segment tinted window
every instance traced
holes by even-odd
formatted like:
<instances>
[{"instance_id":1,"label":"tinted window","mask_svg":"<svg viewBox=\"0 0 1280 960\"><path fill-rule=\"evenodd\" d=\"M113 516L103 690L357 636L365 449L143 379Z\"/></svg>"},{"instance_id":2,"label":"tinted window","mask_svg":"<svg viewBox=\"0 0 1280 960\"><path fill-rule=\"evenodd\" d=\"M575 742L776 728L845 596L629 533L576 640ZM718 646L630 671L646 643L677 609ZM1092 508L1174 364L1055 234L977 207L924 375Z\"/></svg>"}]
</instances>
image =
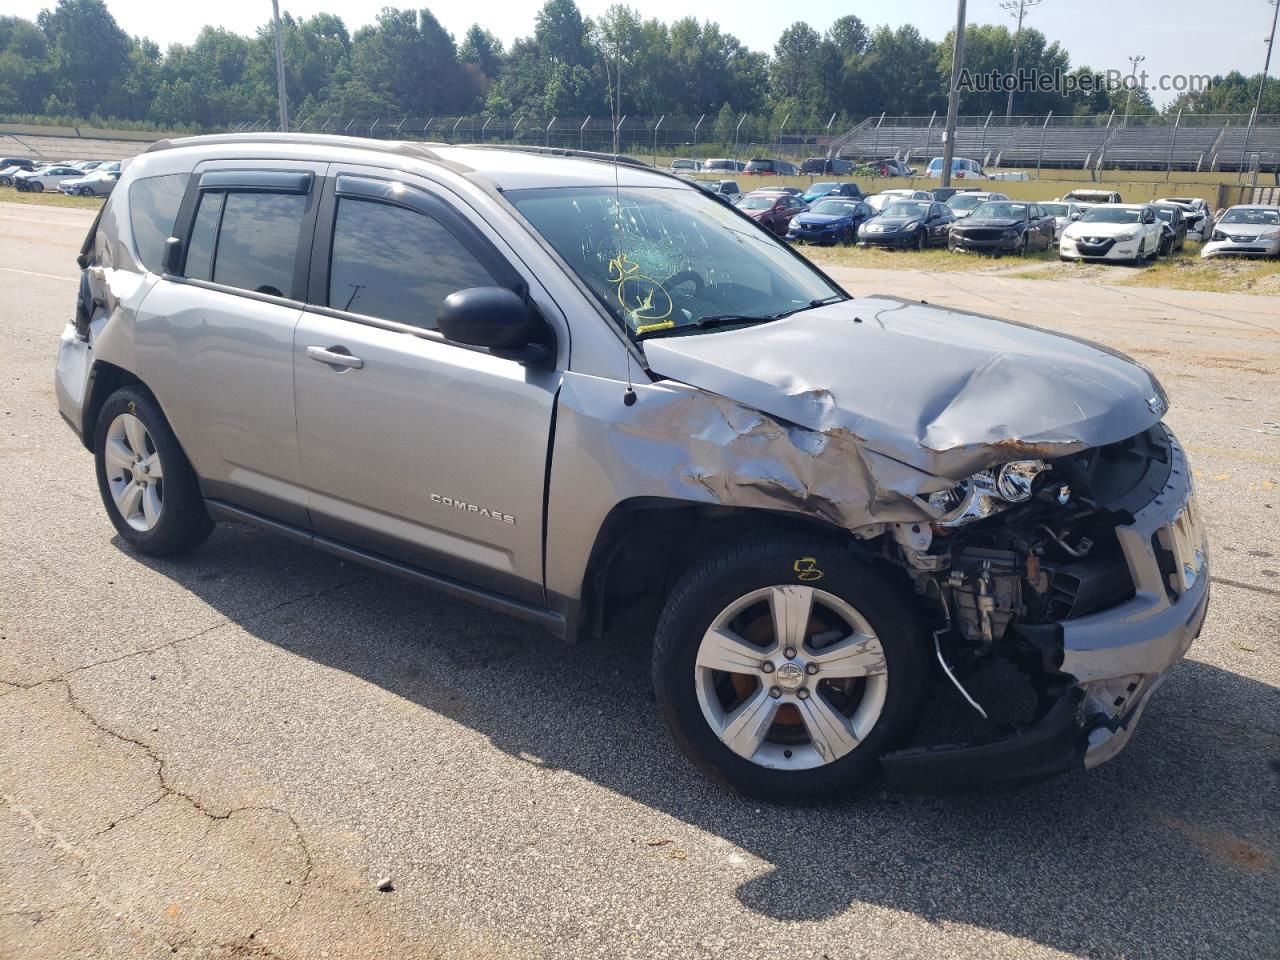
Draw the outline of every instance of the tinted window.
<instances>
[{"instance_id":1,"label":"tinted window","mask_svg":"<svg viewBox=\"0 0 1280 960\"><path fill-rule=\"evenodd\" d=\"M220 192L204 192L201 197L189 240L184 272L184 276L205 280L211 280L215 245L218 225L221 215L225 194Z\"/></svg>"},{"instance_id":2,"label":"tinted window","mask_svg":"<svg viewBox=\"0 0 1280 960\"><path fill-rule=\"evenodd\" d=\"M434 218L416 211L374 202L344 198L339 201L335 223L329 289L329 307L434 330L440 304L449 294L464 288L499 285L497 280L453 234Z\"/></svg>"},{"instance_id":3,"label":"tinted window","mask_svg":"<svg viewBox=\"0 0 1280 960\"><path fill-rule=\"evenodd\" d=\"M213 269L213 282L278 296L291 296L294 268L303 214L307 199L306 195L247 192L228 192L225 198Z\"/></svg>"},{"instance_id":4,"label":"tinted window","mask_svg":"<svg viewBox=\"0 0 1280 960\"><path fill-rule=\"evenodd\" d=\"M186 189L189 175L184 173L146 178L134 181L129 188L129 213L136 251L144 266L152 272L159 273L164 244L172 232L178 209Z\"/></svg>"}]
</instances>

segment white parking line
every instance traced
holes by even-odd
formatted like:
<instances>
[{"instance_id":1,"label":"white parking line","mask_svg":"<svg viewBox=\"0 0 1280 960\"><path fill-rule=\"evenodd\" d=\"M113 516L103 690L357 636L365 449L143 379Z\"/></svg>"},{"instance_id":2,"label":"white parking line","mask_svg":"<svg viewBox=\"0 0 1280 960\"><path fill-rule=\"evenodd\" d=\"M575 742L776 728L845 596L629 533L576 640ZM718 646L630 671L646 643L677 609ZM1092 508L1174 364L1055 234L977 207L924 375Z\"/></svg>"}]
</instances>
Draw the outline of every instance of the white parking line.
<instances>
[{"instance_id":1,"label":"white parking line","mask_svg":"<svg viewBox=\"0 0 1280 960\"><path fill-rule=\"evenodd\" d=\"M77 278L20 269L0 266L0 271L3 271L69 282L78 282Z\"/></svg>"}]
</instances>

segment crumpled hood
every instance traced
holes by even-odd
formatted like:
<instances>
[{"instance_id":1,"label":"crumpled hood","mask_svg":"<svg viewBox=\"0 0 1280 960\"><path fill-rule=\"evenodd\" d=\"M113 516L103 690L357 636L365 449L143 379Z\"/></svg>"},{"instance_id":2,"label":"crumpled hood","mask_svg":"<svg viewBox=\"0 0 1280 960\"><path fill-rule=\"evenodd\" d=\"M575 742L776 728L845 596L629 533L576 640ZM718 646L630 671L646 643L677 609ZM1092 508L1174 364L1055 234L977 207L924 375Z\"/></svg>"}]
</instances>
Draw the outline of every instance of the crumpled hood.
<instances>
[{"instance_id":1,"label":"crumpled hood","mask_svg":"<svg viewBox=\"0 0 1280 960\"><path fill-rule=\"evenodd\" d=\"M786 319L736 330L652 339L643 344L652 372L718 394L777 418L829 435L847 434L864 447L937 476L959 480L985 467L1014 459L1060 456L1131 437L1156 423L1167 407L1166 395L1152 374L1137 362L1097 344L998 319L880 295L807 310Z\"/></svg>"},{"instance_id":2,"label":"crumpled hood","mask_svg":"<svg viewBox=\"0 0 1280 960\"><path fill-rule=\"evenodd\" d=\"M813 225L825 225L845 220L851 219L851 214L826 214L804 213L795 217L794 220L802 224Z\"/></svg>"},{"instance_id":3,"label":"crumpled hood","mask_svg":"<svg viewBox=\"0 0 1280 960\"><path fill-rule=\"evenodd\" d=\"M1022 220L1007 218L978 218L971 216L965 218L964 228L969 228L971 227L976 229L995 228L1006 229L1020 226L1023 222Z\"/></svg>"}]
</instances>

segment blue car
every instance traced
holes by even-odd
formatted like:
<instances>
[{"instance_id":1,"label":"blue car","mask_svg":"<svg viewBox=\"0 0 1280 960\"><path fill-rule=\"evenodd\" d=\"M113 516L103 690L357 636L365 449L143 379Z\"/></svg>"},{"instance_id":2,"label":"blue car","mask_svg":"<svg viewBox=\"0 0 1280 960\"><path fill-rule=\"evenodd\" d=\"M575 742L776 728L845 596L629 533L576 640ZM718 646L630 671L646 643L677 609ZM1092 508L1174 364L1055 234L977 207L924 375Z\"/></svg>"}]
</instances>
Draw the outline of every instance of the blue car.
<instances>
[{"instance_id":1,"label":"blue car","mask_svg":"<svg viewBox=\"0 0 1280 960\"><path fill-rule=\"evenodd\" d=\"M859 229L864 222L876 215L876 211L867 204L859 200L834 197L828 197L820 200L807 211L794 217L789 224L787 238L792 241L832 245L839 243L850 245L856 241Z\"/></svg>"},{"instance_id":2,"label":"blue car","mask_svg":"<svg viewBox=\"0 0 1280 960\"><path fill-rule=\"evenodd\" d=\"M853 199L860 199L862 194L857 184L852 182L818 182L812 184L802 195L802 199L809 205L821 198L835 196Z\"/></svg>"}]
</instances>

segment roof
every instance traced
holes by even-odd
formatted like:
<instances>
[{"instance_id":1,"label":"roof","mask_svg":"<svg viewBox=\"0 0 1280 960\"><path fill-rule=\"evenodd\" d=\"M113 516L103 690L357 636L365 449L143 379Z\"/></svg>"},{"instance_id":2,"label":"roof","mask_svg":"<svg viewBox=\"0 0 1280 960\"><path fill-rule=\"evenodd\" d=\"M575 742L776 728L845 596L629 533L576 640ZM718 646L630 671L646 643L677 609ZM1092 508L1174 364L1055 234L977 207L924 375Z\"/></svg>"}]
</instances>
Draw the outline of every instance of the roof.
<instances>
[{"instance_id":1,"label":"roof","mask_svg":"<svg viewBox=\"0 0 1280 960\"><path fill-rule=\"evenodd\" d=\"M252 147L288 146L291 150L315 148L320 156L329 151L366 151L430 165L441 166L503 190L561 186L675 186L684 182L627 156L531 146L476 145L454 146L438 143L395 141L305 133L249 133L214 135L160 140L150 145L144 153L180 149L235 146Z\"/></svg>"}]
</instances>

